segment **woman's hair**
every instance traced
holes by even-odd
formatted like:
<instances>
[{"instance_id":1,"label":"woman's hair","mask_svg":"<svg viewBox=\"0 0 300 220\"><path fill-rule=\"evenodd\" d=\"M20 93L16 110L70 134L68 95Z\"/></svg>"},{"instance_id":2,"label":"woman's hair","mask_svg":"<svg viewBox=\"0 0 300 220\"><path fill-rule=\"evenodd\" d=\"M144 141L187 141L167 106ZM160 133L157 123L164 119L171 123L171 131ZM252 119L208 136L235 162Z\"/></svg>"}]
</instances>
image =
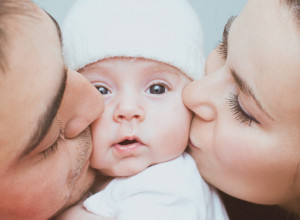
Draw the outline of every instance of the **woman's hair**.
<instances>
[{"instance_id":1,"label":"woman's hair","mask_svg":"<svg viewBox=\"0 0 300 220\"><path fill-rule=\"evenodd\" d=\"M281 0L281 4L282 3L287 6L288 6L288 7L291 11L292 12L295 19L295 23L300 27L300 1L298 0Z\"/></svg>"},{"instance_id":2,"label":"woman's hair","mask_svg":"<svg viewBox=\"0 0 300 220\"><path fill-rule=\"evenodd\" d=\"M289 10L293 13L292 14L294 20L294 22L300 29L300 0L280 0L280 2L283 6L287 6L288 10ZM297 219L300 219L300 209L299 211L300 204L297 204L293 207L286 207L287 209L296 215ZM299 39L300 41L300 36Z\"/></svg>"}]
</instances>

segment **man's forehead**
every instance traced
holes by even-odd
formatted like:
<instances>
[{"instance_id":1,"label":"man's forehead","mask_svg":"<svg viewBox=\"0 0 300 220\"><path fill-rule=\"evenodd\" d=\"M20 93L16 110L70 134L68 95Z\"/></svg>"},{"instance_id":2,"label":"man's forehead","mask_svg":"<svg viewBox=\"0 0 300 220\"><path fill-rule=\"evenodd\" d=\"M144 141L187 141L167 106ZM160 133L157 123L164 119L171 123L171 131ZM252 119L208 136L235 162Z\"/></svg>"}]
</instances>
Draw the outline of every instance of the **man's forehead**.
<instances>
[{"instance_id":1,"label":"man's forehead","mask_svg":"<svg viewBox=\"0 0 300 220\"><path fill-rule=\"evenodd\" d=\"M47 13L36 5L31 1L27 0L1 0L0 3L0 59L0 74L4 74L6 70L9 66L8 58L9 54L13 49L14 43L19 40L26 35L29 34L35 30L34 27L38 24L44 23L41 27L50 27L51 24L54 28L53 21L49 17ZM43 32L45 33L45 29ZM33 36L30 37L33 38Z\"/></svg>"}]
</instances>

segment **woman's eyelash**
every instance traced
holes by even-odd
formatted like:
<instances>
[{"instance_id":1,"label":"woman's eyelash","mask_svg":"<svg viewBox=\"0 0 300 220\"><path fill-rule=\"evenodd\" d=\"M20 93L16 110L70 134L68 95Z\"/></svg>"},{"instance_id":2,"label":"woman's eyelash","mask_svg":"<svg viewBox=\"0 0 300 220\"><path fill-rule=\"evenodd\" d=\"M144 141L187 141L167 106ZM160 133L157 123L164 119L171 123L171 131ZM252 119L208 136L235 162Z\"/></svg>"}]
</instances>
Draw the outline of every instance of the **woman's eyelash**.
<instances>
[{"instance_id":1,"label":"woman's eyelash","mask_svg":"<svg viewBox=\"0 0 300 220\"><path fill-rule=\"evenodd\" d=\"M218 45L216 49L218 54L220 55L222 59L226 60L227 58L227 46L222 40L219 45Z\"/></svg>"},{"instance_id":2,"label":"woman's eyelash","mask_svg":"<svg viewBox=\"0 0 300 220\"><path fill-rule=\"evenodd\" d=\"M53 144L42 152L43 155L45 159L50 155L53 153L55 153L59 146L59 145L63 143L65 139L64 138L64 133L62 129L60 127L60 132L57 139L54 144Z\"/></svg>"},{"instance_id":3,"label":"woman's eyelash","mask_svg":"<svg viewBox=\"0 0 300 220\"><path fill-rule=\"evenodd\" d=\"M220 57L225 60L227 59L228 51L228 41L229 31L232 24L236 17L237 16L231 16L225 26L223 31L223 35L222 40L218 46L217 49L218 54L222 56Z\"/></svg>"},{"instance_id":4,"label":"woman's eyelash","mask_svg":"<svg viewBox=\"0 0 300 220\"><path fill-rule=\"evenodd\" d=\"M231 93L229 98L227 98L228 105L230 106L230 109L237 120L238 120L242 123L244 123L248 125L249 126L251 126L251 124L253 121L259 124L261 124L252 116L247 114L241 107L238 101L238 95L233 94Z\"/></svg>"}]
</instances>

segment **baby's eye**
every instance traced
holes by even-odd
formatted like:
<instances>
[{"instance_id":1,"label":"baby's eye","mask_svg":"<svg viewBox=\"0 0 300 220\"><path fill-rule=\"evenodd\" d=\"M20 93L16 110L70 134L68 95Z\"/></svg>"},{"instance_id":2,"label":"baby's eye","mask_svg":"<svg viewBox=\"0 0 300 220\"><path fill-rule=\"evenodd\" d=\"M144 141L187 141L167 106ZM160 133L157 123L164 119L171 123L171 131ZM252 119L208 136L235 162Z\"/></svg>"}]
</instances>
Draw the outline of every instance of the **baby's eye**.
<instances>
[{"instance_id":1,"label":"baby's eye","mask_svg":"<svg viewBox=\"0 0 300 220\"><path fill-rule=\"evenodd\" d=\"M169 90L166 88L167 87L161 84L154 84L152 85L151 85L147 91L148 92L152 94L162 94L166 92L167 91Z\"/></svg>"},{"instance_id":2,"label":"baby's eye","mask_svg":"<svg viewBox=\"0 0 300 220\"><path fill-rule=\"evenodd\" d=\"M111 93L108 89L103 86L95 86L98 91L103 95L106 95Z\"/></svg>"}]
</instances>

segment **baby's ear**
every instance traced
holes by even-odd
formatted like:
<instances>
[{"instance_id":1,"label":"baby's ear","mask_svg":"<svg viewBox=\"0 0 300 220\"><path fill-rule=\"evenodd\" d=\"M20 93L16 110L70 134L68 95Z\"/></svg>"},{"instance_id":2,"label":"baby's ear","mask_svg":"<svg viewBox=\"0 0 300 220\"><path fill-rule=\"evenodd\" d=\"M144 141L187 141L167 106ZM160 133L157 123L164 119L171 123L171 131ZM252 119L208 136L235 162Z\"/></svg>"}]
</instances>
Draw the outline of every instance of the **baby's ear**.
<instances>
[{"instance_id":1,"label":"baby's ear","mask_svg":"<svg viewBox=\"0 0 300 220\"><path fill-rule=\"evenodd\" d=\"M220 52L221 50L221 45L218 45L208 56L206 61L205 68L205 72L206 76L208 74L216 71L223 67L225 63L225 59Z\"/></svg>"}]
</instances>

